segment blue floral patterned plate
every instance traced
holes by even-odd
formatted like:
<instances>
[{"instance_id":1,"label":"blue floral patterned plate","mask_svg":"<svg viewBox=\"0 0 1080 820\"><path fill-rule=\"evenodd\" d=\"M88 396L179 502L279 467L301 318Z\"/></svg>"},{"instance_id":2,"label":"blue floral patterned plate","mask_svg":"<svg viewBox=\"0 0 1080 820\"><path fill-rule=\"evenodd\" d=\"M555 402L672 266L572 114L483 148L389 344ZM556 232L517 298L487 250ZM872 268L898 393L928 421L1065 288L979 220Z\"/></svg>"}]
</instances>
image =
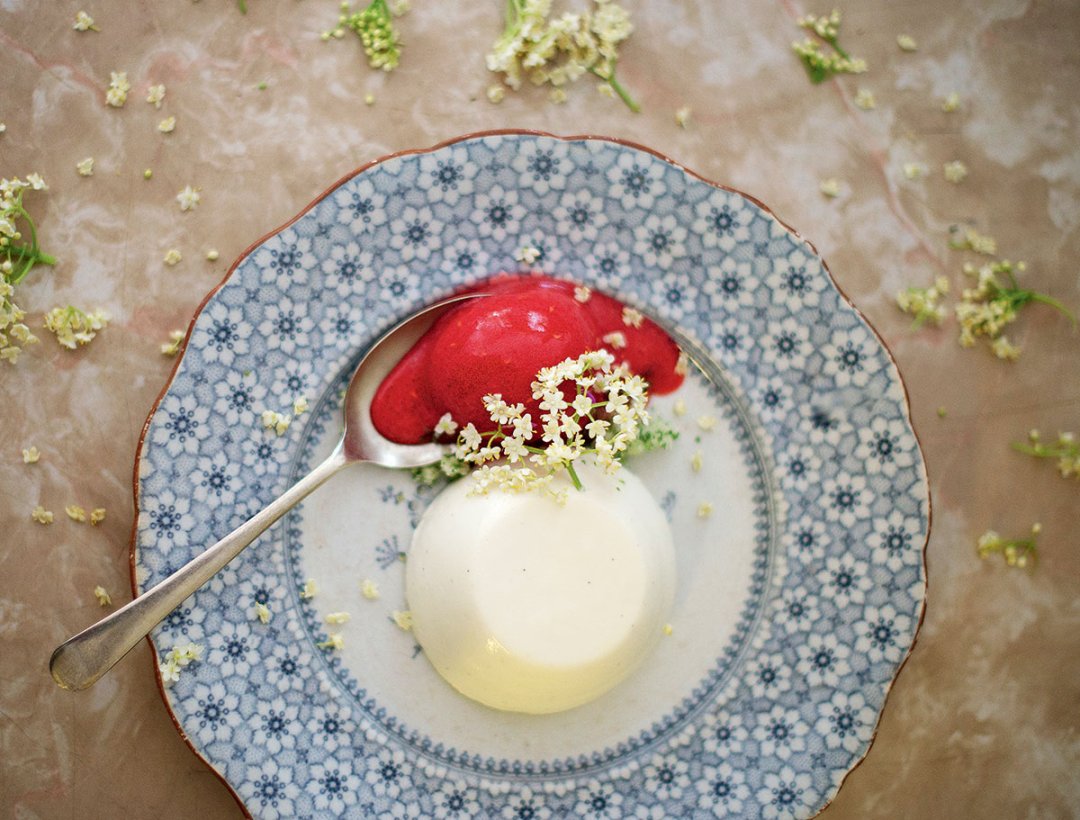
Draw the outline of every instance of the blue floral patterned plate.
<instances>
[{"instance_id":1,"label":"blue floral patterned plate","mask_svg":"<svg viewBox=\"0 0 1080 820\"><path fill-rule=\"evenodd\" d=\"M691 816L808 817L823 808L870 746L887 693L913 642L922 616L929 514L927 479L897 368L875 333L835 286L814 249L757 202L704 180L647 149L609 140L495 132L381 160L336 185L300 216L246 253L197 314L175 374L149 419L138 461L138 522L133 557L139 590L155 583L270 501L327 453L339 434L341 391L357 359L381 332L424 303L503 270L520 270L515 252L527 244L542 252L534 267L602 289L658 317L684 338L697 366L680 391L653 404L681 433L673 449L639 456L629 466L646 481L669 517L679 549L679 582L671 632L632 678L595 702L560 715L532 716L494 712L461 697L440 679L392 614L404 608L403 568L412 529L433 495L405 474L359 466L320 490L170 616L151 636L160 657L188 641L204 645L203 655L162 691L181 733L256 817L687 817ZM268 409L295 416L282 435L262 428L259 415ZM360 594L365 579L380 588L375 601ZM342 611L348 622L329 625L325 616ZM268 624L256 617L256 602L270 610ZM319 591L301 595L308 578Z\"/></svg>"}]
</instances>

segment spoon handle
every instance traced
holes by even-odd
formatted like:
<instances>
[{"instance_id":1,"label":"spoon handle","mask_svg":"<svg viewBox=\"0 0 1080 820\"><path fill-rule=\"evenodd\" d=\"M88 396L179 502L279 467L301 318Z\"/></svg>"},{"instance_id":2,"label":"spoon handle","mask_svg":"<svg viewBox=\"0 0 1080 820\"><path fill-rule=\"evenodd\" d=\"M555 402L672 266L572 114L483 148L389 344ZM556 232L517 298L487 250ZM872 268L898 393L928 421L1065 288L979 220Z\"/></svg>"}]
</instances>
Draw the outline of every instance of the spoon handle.
<instances>
[{"instance_id":1,"label":"spoon handle","mask_svg":"<svg viewBox=\"0 0 1080 820\"><path fill-rule=\"evenodd\" d=\"M184 566L126 605L68 640L55 650L50 661L50 671L57 684L64 689L81 690L93 684L184 600L205 584L262 533L299 502L352 461L346 455L340 443L328 458L269 505Z\"/></svg>"}]
</instances>

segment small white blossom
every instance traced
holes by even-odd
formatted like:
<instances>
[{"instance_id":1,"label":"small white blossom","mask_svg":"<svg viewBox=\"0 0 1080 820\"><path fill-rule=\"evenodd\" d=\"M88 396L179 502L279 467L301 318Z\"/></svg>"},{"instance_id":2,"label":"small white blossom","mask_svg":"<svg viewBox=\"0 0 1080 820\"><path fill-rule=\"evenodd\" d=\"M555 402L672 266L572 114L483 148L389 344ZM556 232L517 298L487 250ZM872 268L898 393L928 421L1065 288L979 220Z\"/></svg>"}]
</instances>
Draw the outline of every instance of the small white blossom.
<instances>
[{"instance_id":1,"label":"small white blossom","mask_svg":"<svg viewBox=\"0 0 1080 820\"><path fill-rule=\"evenodd\" d=\"M111 597L103 586L98 585L94 589L93 593L98 602L101 607L111 606L112 602Z\"/></svg>"},{"instance_id":2,"label":"small white blossom","mask_svg":"<svg viewBox=\"0 0 1080 820\"><path fill-rule=\"evenodd\" d=\"M870 89L864 88L860 88L857 93L855 99L855 105L863 110L872 110L876 108L876 98L874 94Z\"/></svg>"},{"instance_id":3,"label":"small white blossom","mask_svg":"<svg viewBox=\"0 0 1080 820\"><path fill-rule=\"evenodd\" d=\"M452 435L457 431L458 427L457 423L453 420L450 413L445 413L438 421L435 426L433 431L436 436L448 436Z\"/></svg>"},{"instance_id":4,"label":"small white blossom","mask_svg":"<svg viewBox=\"0 0 1080 820\"><path fill-rule=\"evenodd\" d=\"M697 506L697 517L702 518L708 518L714 510L714 506L712 502L704 501Z\"/></svg>"},{"instance_id":5,"label":"small white blossom","mask_svg":"<svg viewBox=\"0 0 1080 820\"><path fill-rule=\"evenodd\" d=\"M105 520L106 516L106 512L105 508L95 508L89 512L89 521L92 526L96 526Z\"/></svg>"},{"instance_id":6,"label":"small white blossom","mask_svg":"<svg viewBox=\"0 0 1080 820\"><path fill-rule=\"evenodd\" d=\"M819 185L819 189L822 194L829 198L835 198L839 196L841 191L841 185L839 180L835 178L829 178L821 181Z\"/></svg>"},{"instance_id":7,"label":"small white blossom","mask_svg":"<svg viewBox=\"0 0 1080 820\"><path fill-rule=\"evenodd\" d=\"M699 449L693 455L691 459L691 467L694 473L701 471L703 464L703 457L702 453Z\"/></svg>"},{"instance_id":8,"label":"small white blossom","mask_svg":"<svg viewBox=\"0 0 1080 820\"><path fill-rule=\"evenodd\" d=\"M716 417L709 415L702 415L697 419L697 423L700 429L707 432L712 430L718 425L718 420Z\"/></svg>"},{"instance_id":9,"label":"small white blossom","mask_svg":"<svg viewBox=\"0 0 1080 820\"><path fill-rule=\"evenodd\" d=\"M602 341L607 345L616 350L624 349L627 345L627 340L625 334L619 331L614 331L603 336Z\"/></svg>"},{"instance_id":10,"label":"small white blossom","mask_svg":"<svg viewBox=\"0 0 1080 820\"><path fill-rule=\"evenodd\" d=\"M943 173L946 180L952 183L957 184L963 181L968 176L968 170L965 164L959 160L955 160L943 164Z\"/></svg>"},{"instance_id":11,"label":"small white blossom","mask_svg":"<svg viewBox=\"0 0 1080 820\"><path fill-rule=\"evenodd\" d=\"M498 104L502 102L505 97L505 86L498 84L492 84L487 88L486 93L487 99L494 104Z\"/></svg>"},{"instance_id":12,"label":"small white blossom","mask_svg":"<svg viewBox=\"0 0 1080 820\"><path fill-rule=\"evenodd\" d=\"M53 523L54 517L53 513L42 506L38 504L31 513L31 519L40 524L49 524Z\"/></svg>"},{"instance_id":13,"label":"small white blossom","mask_svg":"<svg viewBox=\"0 0 1080 820\"><path fill-rule=\"evenodd\" d=\"M332 612L325 615L324 619L327 624L336 625L340 625L348 622L351 617L348 612L341 611L337 612Z\"/></svg>"},{"instance_id":14,"label":"small white blossom","mask_svg":"<svg viewBox=\"0 0 1080 820\"><path fill-rule=\"evenodd\" d=\"M95 338L97 333L108 325L109 317L101 308L88 313L69 305L52 309L44 316L44 328L55 334L59 344L68 349L74 349L78 346L87 344Z\"/></svg>"},{"instance_id":15,"label":"small white blossom","mask_svg":"<svg viewBox=\"0 0 1080 820\"><path fill-rule=\"evenodd\" d=\"M628 306L623 306L621 317L624 325L635 328L641 328L644 318L643 314L636 309Z\"/></svg>"},{"instance_id":16,"label":"small white blossom","mask_svg":"<svg viewBox=\"0 0 1080 820\"><path fill-rule=\"evenodd\" d=\"M411 631L413 624L412 613L408 610L402 611L396 610L391 613L391 617L397 627L405 631Z\"/></svg>"},{"instance_id":17,"label":"small white blossom","mask_svg":"<svg viewBox=\"0 0 1080 820\"><path fill-rule=\"evenodd\" d=\"M27 464L37 463L40 458L40 452L36 446L32 446L22 450L22 454L23 462Z\"/></svg>"},{"instance_id":18,"label":"small white blossom","mask_svg":"<svg viewBox=\"0 0 1080 820\"><path fill-rule=\"evenodd\" d=\"M199 189L193 188L189 184L176 195L176 199L179 204L181 211L188 211L192 210L199 204L200 198Z\"/></svg>"},{"instance_id":19,"label":"small white blossom","mask_svg":"<svg viewBox=\"0 0 1080 820\"><path fill-rule=\"evenodd\" d=\"M151 85L147 92L146 102L155 106L159 110L166 95L166 89L163 84Z\"/></svg>"},{"instance_id":20,"label":"small white blossom","mask_svg":"<svg viewBox=\"0 0 1080 820\"><path fill-rule=\"evenodd\" d=\"M174 266L182 260L182 255L178 248L171 248L164 254L163 261L170 266Z\"/></svg>"},{"instance_id":21,"label":"small white blossom","mask_svg":"<svg viewBox=\"0 0 1080 820\"><path fill-rule=\"evenodd\" d=\"M900 34L897 38L897 43L900 49L906 52L913 52L917 50L918 46L914 38L907 34Z\"/></svg>"},{"instance_id":22,"label":"small white blossom","mask_svg":"<svg viewBox=\"0 0 1080 820\"><path fill-rule=\"evenodd\" d=\"M307 398L303 396L299 396L294 399L292 407L293 409L293 416L296 417L301 415L309 410L309 404Z\"/></svg>"},{"instance_id":23,"label":"small white blossom","mask_svg":"<svg viewBox=\"0 0 1080 820\"><path fill-rule=\"evenodd\" d=\"M308 578L304 583L299 595L301 599L308 600L314 597L317 593L317 586L314 579Z\"/></svg>"},{"instance_id":24,"label":"small white blossom","mask_svg":"<svg viewBox=\"0 0 1080 820\"><path fill-rule=\"evenodd\" d=\"M360 587L362 596L369 601L377 600L380 596L379 589L375 581L368 579L364 579L361 583Z\"/></svg>"},{"instance_id":25,"label":"small white blossom","mask_svg":"<svg viewBox=\"0 0 1080 820\"><path fill-rule=\"evenodd\" d=\"M515 256L516 260L525 264L532 265L538 260L541 254L540 250L532 246L524 246L519 248Z\"/></svg>"},{"instance_id":26,"label":"small white blossom","mask_svg":"<svg viewBox=\"0 0 1080 820\"><path fill-rule=\"evenodd\" d=\"M110 84L106 94L106 101L109 106L116 107L123 107L127 99L127 95L131 87L126 72L111 72Z\"/></svg>"},{"instance_id":27,"label":"small white blossom","mask_svg":"<svg viewBox=\"0 0 1080 820\"><path fill-rule=\"evenodd\" d=\"M170 116L160 121L157 127L160 133L170 133L175 130L176 122L175 116ZM187 210L190 208L184 208L182 204L182 210ZM196 195L196 203L197 201L197 193Z\"/></svg>"},{"instance_id":28,"label":"small white blossom","mask_svg":"<svg viewBox=\"0 0 1080 820\"><path fill-rule=\"evenodd\" d=\"M87 519L85 508L78 505L67 505L65 508L65 512L70 519L78 523L84 523Z\"/></svg>"},{"instance_id":29,"label":"small white blossom","mask_svg":"<svg viewBox=\"0 0 1080 820\"><path fill-rule=\"evenodd\" d=\"M170 356L174 356L178 354L180 347L185 335L184 330L174 330L170 332L169 341L160 345L160 350L163 355Z\"/></svg>"},{"instance_id":30,"label":"small white blossom","mask_svg":"<svg viewBox=\"0 0 1080 820\"><path fill-rule=\"evenodd\" d=\"M327 636L327 640L318 643L315 645L319 648L335 650L341 650L344 646L344 639L342 635L338 633L332 633Z\"/></svg>"},{"instance_id":31,"label":"small white blossom","mask_svg":"<svg viewBox=\"0 0 1080 820\"><path fill-rule=\"evenodd\" d=\"M927 174L927 168L923 163L917 162L908 162L903 165L903 172L906 179L911 180L919 179Z\"/></svg>"},{"instance_id":32,"label":"small white blossom","mask_svg":"<svg viewBox=\"0 0 1080 820\"><path fill-rule=\"evenodd\" d=\"M81 10L77 12L73 27L74 30L82 32L89 31L99 31L99 28L95 25L95 21L89 14Z\"/></svg>"},{"instance_id":33,"label":"small white blossom","mask_svg":"<svg viewBox=\"0 0 1080 820\"><path fill-rule=\"evenodd\" d=\"M256 601L253 608L253 613L261 623L266 624L271 620L272 614L267 604Z\"/></svg>"},{"instance_id":34,"label":"small white blossom","mask_svg":"<svg viewBox=\"0 0 1080 820\"><path fill-rule=\"evenodd\" d=\"M682 106L675 111L674 117L676 124L680 127L685 129L689 124L691 117L691 108L688 106Z\"/></svg>"},{"instance_id":35,"label":"small white blossom","mask_svg":"<svg viewBox=\"0 0 1080 820\"><path fill-rule=\"evenodd\" d=\"M268 430L273 430L277 436L283 435L289 427L292 421L291 416L267 409L263 411L260 418L263 427Z\"/></svg>"},{"instance_id":36,"label":"small white blossom","mask_svg":"<svg viewBox=\"0 0 1080 820\"><path fill-rule=\"evenodd\" d=\"M94 157L88 157L76 163L76 168L79 175L85 177L93 176Z\"/></svg>"},{"instance_id":37,"label":"small white blossom","mask_svg":"<svg viewBox=\"0 0 1080 820\"><path fill-rule=\"evenodd\" d=\"M943 112L950 113L954 112L959 109L961 104L960 95L955 91L950 93L942 100L941 109Z\"/></svg>"},{"instance_id":38,"label":"small white blossom","mask_svg":"<svg viewBox=\"0 0 1080 820\"><path fill-rule=\"evenodd\" d=\"M574 300L583 304L588 302L591 298L592 292L588 286L578 285L574 289Z\"/></svg>"}]
</instances>

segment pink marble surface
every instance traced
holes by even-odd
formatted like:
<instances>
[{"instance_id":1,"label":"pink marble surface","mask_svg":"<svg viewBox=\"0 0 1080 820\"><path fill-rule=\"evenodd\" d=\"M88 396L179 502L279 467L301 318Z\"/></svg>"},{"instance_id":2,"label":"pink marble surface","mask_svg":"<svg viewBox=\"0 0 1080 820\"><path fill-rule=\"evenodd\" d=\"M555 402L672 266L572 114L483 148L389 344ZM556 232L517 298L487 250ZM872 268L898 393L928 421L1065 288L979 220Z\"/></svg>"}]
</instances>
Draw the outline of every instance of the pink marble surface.
<instances>
[{"instance_id":1,"label":"pink marble surface","mask_svg":"<svg viewBox=\"0 0 1080 820\"><path fill-rule=\"evenodd\" d=\"M72 31L77 4L2 0L0 4L0 176L41 172L51 189L27 198L46 249L60 258L54 269L36 268L16 293L33 322L58 303L107 309L114 321L89 348L69 353L46 336L13 367L2 365L0 506L7 531L0 572L0 815L23 818L140 816L217 818L241 815L229 792L180 740L159 698L145 644L87 693L63 693L47 676L51 648L101 615L91 590L101 583L119 603L127 599L132 466L139 430L173 363L157 352L170 330L181 328L233 259L341 176L386 152L422 147L477 129L516 127L623 137L651 146L710 178L752 193L818 246L839 283L887 339L905 376L931 476L935 504L927 617L915 651L894 685L871 753L850 777L824 817L1065 817L1080 814L1080 487L1008 447L1031 427L1080 431L1080 333L1051 311L1034 306L1021 320L1015 338L1026 350L1017 366L957 347L955 325L913 333L891 301L896 289L946 274L959 287L966 254L948 249L948 226L964 223L996 237L1003 256L1028 260L1027 283L1080 309L1080 10L1074 1L865 2L847 7L842 41L871 64L869 74L811 87L790 50L798 14L829 9L785 3L627 1L638 30L624 49L619 74L644 106L637 116L581 83L560 107L531 89L492 106L483 55L501 27L499 2L418 3L401 22L407 45L400 69L389 75L369 71L354 38L324 45L317 35L337 15L335 1L251 0L245 17L232 2L87 4L101 32ZM973 541L987 527L1018 534L1042 521L1039 567L1026 573L975 557ZM134 88L125 109L106 108L103 96L112 70L126 70ZM72 523L62 513L69 502L109 510L100 527ZM187 183L202 188L201 206L181 214L173 197ZM940 164L957 158L971 170L960 186L943 181ZM876 93L877 110L863 112L852 103L859 86ZM51 527L32 523L29 513L40 502L58 514ZM169 89L160 112L143 101L149 84ZM842 180L842 196L828 201L817 190L827 176ZM900 167L911 160L927 164L928 177L909 182ZM954 89L963 99L959 112L942 113L939 99ZM88 155L96 159L94 177L78 177L74 164ZM903 53L894 40L903 31L917 38L919 51ZM32 444L43 452L38 465L23 465L19 450ZM688 128L678 128L672 113L685 104L694 112ZM155 127L168 114L177 118L176 132L163 136ZM174 268L161 263L170 246L185 256Z\"/></svg>"}]
</instances>

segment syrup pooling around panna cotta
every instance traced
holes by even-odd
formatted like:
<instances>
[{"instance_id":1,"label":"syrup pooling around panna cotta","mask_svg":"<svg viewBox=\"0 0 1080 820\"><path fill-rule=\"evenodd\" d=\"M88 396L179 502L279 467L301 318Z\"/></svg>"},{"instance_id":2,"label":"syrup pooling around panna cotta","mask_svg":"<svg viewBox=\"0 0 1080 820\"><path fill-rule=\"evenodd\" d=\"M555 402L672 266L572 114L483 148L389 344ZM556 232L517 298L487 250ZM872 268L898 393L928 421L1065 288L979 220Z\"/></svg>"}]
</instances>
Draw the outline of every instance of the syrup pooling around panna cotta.
<instances>
[{"instance_id":1,"label":"syrup pooling around panna cotta","mask_svg":"<svg viewBox=\"0 0 1080 820\"><path fill-rule=\"evenodd\" d=\"M660 637L675 595L675 557L671 534L663 513L641 481L623 468L615 478L588 464L577 467L585 491L569 491L565 505L556 506L550 498L538 493L472 495L468 478L450 485L431 505L417 528L406 564L406 588L416 639L439 674L464 695L495 709L540 714L566 710L593 700L626 678L641 662Z\"/></svg>"},{"instance_id":2,"label":"syrup pooling around panna cotta","mask_svg":"<svg viewBox=\"0 0 1080 820\"><path fill-rule=\"evenodd\" d=\"M574 284L541 276L512 277L503 275L475 289L487 295L449 309L385 379L374 399L371 418L382 435L402 443L456 438L454 452L439 466L450 478L473 472L444 490L420 520L406 562L406 595L417 640L435 669L462 694L495 709L541 714L575 708L609 691L636 668L662 634L675 594L675 554L667 518L645 486L620 463L648 426L648 388L670 393L683 381L680 350L661 328L617 301Z\"/></svg>"}]
</instances>

